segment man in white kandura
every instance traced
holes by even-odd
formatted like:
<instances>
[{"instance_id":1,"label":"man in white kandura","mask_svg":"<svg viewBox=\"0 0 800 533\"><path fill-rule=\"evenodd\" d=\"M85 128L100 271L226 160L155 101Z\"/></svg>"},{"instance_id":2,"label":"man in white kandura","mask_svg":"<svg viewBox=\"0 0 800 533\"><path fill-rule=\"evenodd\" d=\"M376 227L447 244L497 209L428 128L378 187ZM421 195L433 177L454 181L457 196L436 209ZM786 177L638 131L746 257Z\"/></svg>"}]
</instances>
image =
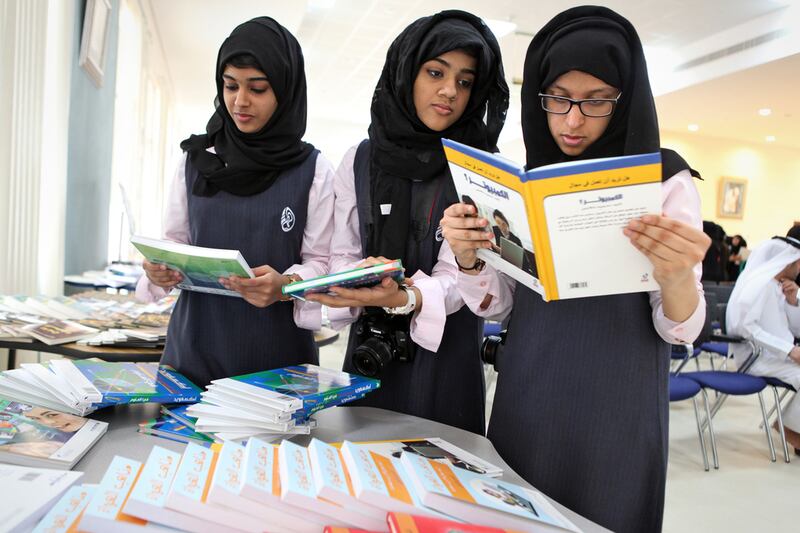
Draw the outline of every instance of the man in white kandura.
<instances>
[{"instance_id":1,"label":"man in white kandura","mask_svg":"<svg viewBox=\"0 0 800 533\"><path fill-rule=\"evenodd\" d=\"M751 254L745 268L739 277L728 304L726 317L728 333L749 339L762 349L762 353L749 370L750 374L777 378L791 385L796 389L800 389L800 346L795 345L795 337L800 337L800 308L798 304L798 285L794 282L800 271L800 241L789 237L775 237L757 247ZM800 401L796 395L782 411L783 421L787 441L800 455ZM751 347L747 344L731 344L731 350L738 366L742 365L751 353Z\"/></svg>"}]
</instances>

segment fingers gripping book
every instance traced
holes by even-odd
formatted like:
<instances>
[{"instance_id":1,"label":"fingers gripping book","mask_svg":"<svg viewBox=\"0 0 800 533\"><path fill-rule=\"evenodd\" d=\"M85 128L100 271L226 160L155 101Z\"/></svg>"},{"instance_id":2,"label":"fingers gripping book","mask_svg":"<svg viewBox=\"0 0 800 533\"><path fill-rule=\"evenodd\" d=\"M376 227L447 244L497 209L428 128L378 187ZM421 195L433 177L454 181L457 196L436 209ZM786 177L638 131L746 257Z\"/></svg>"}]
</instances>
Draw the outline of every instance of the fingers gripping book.
<instances>
[{"instance_id":1,"label":"fingers gripping book","mask_svg":"<svg viewBox=\"0 0 800 533\"><path fill-rule=\"evenodd\" d=\"M565 162L529 170L496 154L481 151L443 138L444 149L459 199L476 207L478 216L488 219L494 236L492 248L479 250L478 255L489 264L542 295L544 301L658 290L650 261L631 244L623 229L631 219L650 213L661 214L661 157L659 153Z\"/></svg>"}]
</instances>

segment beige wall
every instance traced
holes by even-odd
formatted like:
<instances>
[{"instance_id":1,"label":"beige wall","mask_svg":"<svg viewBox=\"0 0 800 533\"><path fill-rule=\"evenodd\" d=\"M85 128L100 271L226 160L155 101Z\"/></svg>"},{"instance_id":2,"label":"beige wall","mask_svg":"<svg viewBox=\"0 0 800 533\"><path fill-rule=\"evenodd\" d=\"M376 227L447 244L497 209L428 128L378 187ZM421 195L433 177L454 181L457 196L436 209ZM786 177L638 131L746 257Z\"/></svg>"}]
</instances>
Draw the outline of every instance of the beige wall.
<instances>
[{"instance_id":1,"label":"beige wall","mask_svg":"<svg viewBox=\"0 0 800 533\"><path fill-rule=\"evenodd\" d=\"M704 181L695 180L701 196L703 219L715 221L723 227L728 235L742 234L751 248L758 243L775 235L784 235L795 220L800 221L800 150L765 144L753 144L689 134L661 131L661 146L676 150L696 169L702 174ZM743 219L717 217L717 200L719 181L722 176L744 178L748 180Z\"/></svg>"}]
</instances>

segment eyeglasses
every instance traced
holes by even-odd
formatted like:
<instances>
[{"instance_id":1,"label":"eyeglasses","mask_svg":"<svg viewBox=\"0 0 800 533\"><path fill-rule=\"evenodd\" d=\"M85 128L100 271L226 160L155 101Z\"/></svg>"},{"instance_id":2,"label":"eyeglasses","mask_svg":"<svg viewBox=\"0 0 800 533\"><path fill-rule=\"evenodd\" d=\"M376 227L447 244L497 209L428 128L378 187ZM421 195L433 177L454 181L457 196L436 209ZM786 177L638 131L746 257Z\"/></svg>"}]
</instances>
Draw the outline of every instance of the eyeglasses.
<instances>
[{"instance_id":1,"label":"eyeglasses","mask_svg":"<svg viewBox=\"0 0 800 533\"><path fill-rule=\"evenodd\" d=\"M542 109L549 113L556 114L568 114L571 110L573 105L578 105L580 111L584 116L596 118L608 116L612 114L617 103L622 93L615 98L609 99L572 99L567 97L550 95L542 93L539 93L542 103Z\"/></svg>"}]
</instances>

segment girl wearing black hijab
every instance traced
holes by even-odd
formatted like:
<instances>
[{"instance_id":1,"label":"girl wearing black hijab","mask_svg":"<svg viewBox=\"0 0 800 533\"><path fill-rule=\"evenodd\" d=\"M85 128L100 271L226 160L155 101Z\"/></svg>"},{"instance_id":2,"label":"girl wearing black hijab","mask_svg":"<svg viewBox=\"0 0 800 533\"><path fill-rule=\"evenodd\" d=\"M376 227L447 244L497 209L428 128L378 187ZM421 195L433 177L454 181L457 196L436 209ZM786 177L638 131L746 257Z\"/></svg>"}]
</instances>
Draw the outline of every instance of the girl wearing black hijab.
<instances>
[{"instance_id":1,"label":"girl wearing black hijab","mask_svg":"<svg viewBox=\"0 0 800 533\"><path fill-rule=\"evenodd\" d=\"M449 207L442 222L446 239L462 268L456 282L468 306L481 316L500 318L511 314L504 348L498 359L499 372L488 436L508 464L535 487L576 512L616 532L652 532L661 530L667 464L669 344L692 342L702 328L705 311L699 266L710 241L701 231L699 197L692 181L693 172L677 153L662 149L663 212L632 220L623 231L633 245L650 259L661 291L546 302L532 292L477 261L475 250L491 246L488 221L474 217L472 208L461 203ZM657 119L641 45L635 30L627 20L607 8L587 6L570 9L556 16L533 39L526 57L522 94L522 124L529 168L564 161L655 152L660 149Z\"/></svg>"},{"instance_id":2,"label":"girl wearing black hijab","mask_svg":"<svg viewBox=\"0 0 800 533\"><path fill-rule=\"evenodd\" d=\"M204 135L193 135L180 144L185 153L172 184L165 219L165 239L199 246L240 250L257 277L253 279L232 278L220 280L225 286L240 293L242 298L183 291L172 314L162 363L170 364L201 386L214 379L302 363L318 363L311 329L319 329L321 318L318 304L280 302L280 288L291 280L326 274L333 215L332 166L313 146L301 140L306 128L306 86L303 58L298 41L272 18L260 17L239 25L221 45L216 66L217 105ZM145 262L145 274L136 290L139 298L152 300L163 296L182 279L180 274L163 266Z\"/></svg>"},{"instance_id":3,"label":"girl wearing black hijab","mask_svg":"<svg viewBox=\"0 0 800 533\"><path fill-rule=\"evenodd\" d=\"M410 361L389 361L380 372L381 388L358 403L411 414L483 434L485 426L483 369L479 353L483 322L466 308L455 288L456 265L451 254L440 251L443 239L438 224L444 208L458 201L441 145L442 136L487 150L495 150L508 104L508 88L505 82L498 42L480 18L456 9L419 19L406 28L391 45L373 97L369 138L348 152L337 171L334 186L337 198L331 267L332 272L349 269L367 259L368 264L379 258L402 259L406 272L414 281L402 286L388 280L374 289L335 289L336 296L316 296L312 299L331 306L329 317L336 328L359 319L351 329L344 368L348 371L370 372L358 355L370 336L382 338L385 346L402 346ZM365 346L377 349L374 338Z\"/></svg>"}]
</instances>

